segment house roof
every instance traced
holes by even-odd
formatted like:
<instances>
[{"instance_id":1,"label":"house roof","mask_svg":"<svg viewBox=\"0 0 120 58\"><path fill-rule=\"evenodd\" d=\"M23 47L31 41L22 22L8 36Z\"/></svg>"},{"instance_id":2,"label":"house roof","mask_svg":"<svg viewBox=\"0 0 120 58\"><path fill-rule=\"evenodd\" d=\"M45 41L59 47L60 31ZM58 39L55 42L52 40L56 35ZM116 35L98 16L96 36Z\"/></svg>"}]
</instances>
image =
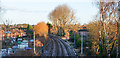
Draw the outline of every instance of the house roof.
<instances>
[{"instance_id":1,"label":"house roof","mask_svg":"<svg viewBox=\"0 0 120 58\"><path fill-rule=\"evenodd\" d=\"M84 31L88 32L89 31L85 29L81 29L77 31L79 32Z\"/></svg>"},{"instance_id":2,"label":"house roof","mask_svg":"<svg viewBox=\"0 0 120 58\"><path fill-rule=\"evenodd\" d=\"M9 31L4 31L4 33L12 33Z\"/></svg>"},{"instance_id":3,"label":"house roof","mask_svg":"<svg viewBox=\"0 0 120 58\"><path fill-rule=\"evenodd\" d=\"M69 32L74 32L72 30Z\"/></svg>"}]
</instances>

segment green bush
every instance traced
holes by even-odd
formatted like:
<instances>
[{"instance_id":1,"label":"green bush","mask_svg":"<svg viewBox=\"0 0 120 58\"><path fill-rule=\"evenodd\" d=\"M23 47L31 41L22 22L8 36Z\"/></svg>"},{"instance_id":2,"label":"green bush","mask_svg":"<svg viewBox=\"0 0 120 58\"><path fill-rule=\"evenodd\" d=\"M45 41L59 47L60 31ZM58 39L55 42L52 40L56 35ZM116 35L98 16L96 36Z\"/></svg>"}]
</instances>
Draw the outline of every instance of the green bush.
<instances>
[{"instance_id":1,"label":"green bush","mask_svg":"<svg viewBox=\"0 0 120 58\"><path fill-rule=\"evenodd\" d=\"M79 37L79 35L75 35L77 36L74 38L78 39Z\"/></svg>"},{"instance_id":2,"label":"green bush","mask_svg":"<svg viewBox=\"0 0 120 58\"><path fill-rule=\"evenodd\" d=\"M79 37L79 35L75 35L75 39L78 39ZM72 42L74 42L74 36L72 36L71 39Z\"/></svg>"},{"instance_id":3,"label":"green bush","mask_svg":"<svg viewBox=\"0 0 120 58\"><path fill-rule=\"evenodd\" d=\"M76 47L80 47L81 45L81 39L77 39L75 40L76 42L75 41Z\"/></svg>"},{"instance_id":4,"label":"green bush","mask_svg":"<svg viewBox=\"0 0 120 58\"><path fill-rule=\"evenodd\" d=\"M81 36L79 35L75 35L75 41L76 47L80 47L81 45ZM84 37L83 41L83 45L84 47L89 46L91 46L90 41L84 39L86 39L86 36L82 36ZM72 41L70 42L74 42L74 34L71 35L73 35L70 40ZM90 44L85 44L88 42Z\"/></svg>"},{"instance_id":5,"label":"green bush","mask_svg":"<svg viewBox=\"0 0 120 58\"><path fill-rule=\"evenodd\" d=\"M81 45L81 38L76 38L75 43L76 41L75 45L76 43L76 47L80 47ZM88 41L83 39L83 47L86 47L87 46L86 42Z\"/></svg>"},{"instance_id":6,"label":"green bush","mask_svg":"<svg viewBox=\"0 0 120 58\"><path fill-rule=\"evenodd\" d=\"M71 42L74 42L74 37L71 37Z\"/></svg>"},{"instance_id":7,"label":"green bush","mask_svg":"<svg viewBox=\"0 0 120 58\"><path fill-rule=\"evenodd\" d=\"M64 31L61 35L61 36L65 36L65 32Z\"/></svg>"}]
</instances>

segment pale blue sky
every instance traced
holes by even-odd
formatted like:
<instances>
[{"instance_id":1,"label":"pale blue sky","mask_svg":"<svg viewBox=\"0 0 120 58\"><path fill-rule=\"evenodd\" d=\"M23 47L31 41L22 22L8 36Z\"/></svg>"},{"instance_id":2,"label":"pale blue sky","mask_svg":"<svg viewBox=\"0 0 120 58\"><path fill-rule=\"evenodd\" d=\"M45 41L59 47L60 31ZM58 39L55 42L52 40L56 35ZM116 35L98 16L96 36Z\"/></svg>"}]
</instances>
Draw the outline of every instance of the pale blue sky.
<instances>
[{"instance_id":1,"label":"pale blue sky","mask_svg":"<svg viewBox=\"0 0 120 58\"><path fill-rule=\"evenodd\" d=\"M3 10L4 10L4 14L3 12L2 17L3 20L8 19L12 21L12 24L16 24L20 23L21 24L23 23L36 24L39 22L43 21L47 22L51 22L48 19L48 14L53 10L59 5L65 4L67 5L74 10L77 22L81 24L86 24L94 19L94 18L98 11L97 7L96 7L94 3L93 5L93 1L94 1L96 0L0 0L3 2L1 2Z\"/></svg>"}]
</instances>

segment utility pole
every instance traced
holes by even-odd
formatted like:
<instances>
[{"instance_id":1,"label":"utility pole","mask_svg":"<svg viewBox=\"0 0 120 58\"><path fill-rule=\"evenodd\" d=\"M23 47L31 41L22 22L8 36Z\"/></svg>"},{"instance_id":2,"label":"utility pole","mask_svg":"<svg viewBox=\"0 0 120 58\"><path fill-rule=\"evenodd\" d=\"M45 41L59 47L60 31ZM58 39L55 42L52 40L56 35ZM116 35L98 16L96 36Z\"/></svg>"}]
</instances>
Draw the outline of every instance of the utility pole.
<instances>
[{"instance_id":1,"label":"utility pole","mask_svg":"<svg viewBox=\"0 0 120 58\"><path fill-rule=\"evenodd\" d=\"M45 42L45 31L44 34L44 43L43 48L43 52L44 54Z\"/></svg>"},{"instance_id":2,"label":"utility pole","mask_svg":"<svg viewBox=\"0 0 120 58\"><path fill-rule=\"evenodd\" d=\"M33 35L34 41L34 54L35 52L35 30L34 33L34 37Z\"/></svg>"},{"instance_id":3,"label":"utility pole","mask_svg":"<svg viewBox=\"0 0 120 58\"><path fill-rule=\"evenodd\" d=\"M83 32L81 32L81 55L83 55Z\"/></svg>"},{"instance_id":4,"label":"utility pole","mask_svg":"<svg viewBox=\"0 0 120 58\"><path fill-rule=\"evenodd\" d=\"M75 46L75 30L74 32L74 48Z\"/></svg>"},{"instance_id":5,"label":"utility pole","mask_svg":"<svg viewBox=\"0 0 120 58\"><path fill-rule=\"evenodd\" d=\"M75 36L76 37L75 33L76 23L74 26L74 47L76 47L76 45L75 42L76 44L75 38L76 40Z\"/></svg>"}]
</instances>

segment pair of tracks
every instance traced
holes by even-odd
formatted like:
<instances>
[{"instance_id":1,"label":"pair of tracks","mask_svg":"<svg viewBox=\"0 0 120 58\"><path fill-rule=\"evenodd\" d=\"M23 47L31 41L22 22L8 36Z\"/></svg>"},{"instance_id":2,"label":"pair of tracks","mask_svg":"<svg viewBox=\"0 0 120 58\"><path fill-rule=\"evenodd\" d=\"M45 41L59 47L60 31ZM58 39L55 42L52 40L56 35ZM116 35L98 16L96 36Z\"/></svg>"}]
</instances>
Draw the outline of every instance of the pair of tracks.
<instances>
[{"instance_id":1,"label":"pair of tracks","mask_svg":"<svg viewBox=\"0 0 120 58\"><path fill-rule=\"evenodd\" d=\"M72 48L64 41L63 40L53 36L51 36L51 39L48 43L47 50L47 54L46 52L45 56L76 56L76 54Z\"/></svg>"}]
</instances>

